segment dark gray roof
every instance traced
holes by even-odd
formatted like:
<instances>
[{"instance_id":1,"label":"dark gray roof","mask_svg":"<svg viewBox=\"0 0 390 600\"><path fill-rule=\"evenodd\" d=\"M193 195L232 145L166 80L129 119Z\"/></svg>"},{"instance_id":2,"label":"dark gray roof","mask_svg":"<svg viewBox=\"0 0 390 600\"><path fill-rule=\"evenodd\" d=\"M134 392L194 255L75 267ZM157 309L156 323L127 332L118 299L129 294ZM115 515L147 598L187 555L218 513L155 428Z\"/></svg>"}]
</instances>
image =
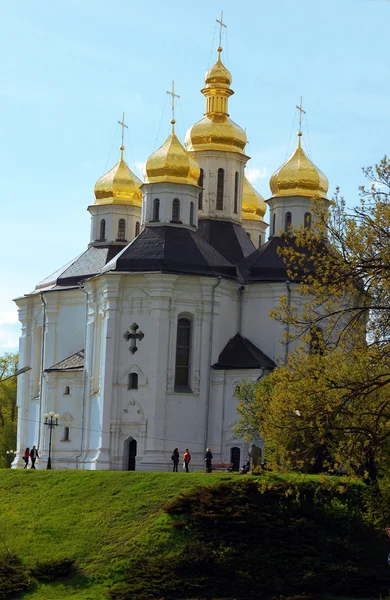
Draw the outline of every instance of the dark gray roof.
<instances>
[{"instance_id":1,"label":"dark gray roof","mask_svg":"<svg viewBox=\"0 0 390 600\"><path fill-rule=\"evenodd\" d=\"M199 275L220 275L231 279L236 279L236 268L223 256L196 232L182 227L168 226L147 227L124 249L109 263L104 268L101 272L114 271L136 272L143 271L156 271L166 273L179 273Z\"/></svg>"},{"instance_id":2,"label":"dark gray roof","mask_svg":"<svg viewBox=\"0 0 390 600\"><path fill-rule=\"evenodd\" d=\"M105 264L118 254L123 248L123 245L116 245L98 246L91 246L83 253L63 267L39 283L36 287L37 290L56 285L59 286L69 286L76 285L81 281L97 274L101 271Z\"/></svg>"},{"instance_id":3,"label":"dark gray roof","mask_svg":"<svg viewBox=\"0 0 390 600\"><path fill-rule=\"evenodd\" d=\"M238 265L244 259L254 252L255 247L242 226L228 221L221 221L209 219L199 219L198 226L198 231L199 235L228 260L233 264Z\"/></svg>"},{"instance_id":4,"label":"dark gray roof","mask_svg":"<svg viewBox=\"0 0 390 600\"><path fill-rule=\"evenodd\" d=\"M59 371L79 371L84 369L84 349L77 352L57 363L51 367L45 370L46 372Z\"/></svg>"},{"instance_id":5,"label":"dark gray roof","mask_svg":"<svg viewBox=\"0 0 390 600\"><path fill-rule=\"evenodd\" d=\"M218 361L212 367L217 370L242 369L272 369L276 367L276 363L265 354L251 342L237 333L226 345L219 356Z\"/></svg>"}]
</instances>

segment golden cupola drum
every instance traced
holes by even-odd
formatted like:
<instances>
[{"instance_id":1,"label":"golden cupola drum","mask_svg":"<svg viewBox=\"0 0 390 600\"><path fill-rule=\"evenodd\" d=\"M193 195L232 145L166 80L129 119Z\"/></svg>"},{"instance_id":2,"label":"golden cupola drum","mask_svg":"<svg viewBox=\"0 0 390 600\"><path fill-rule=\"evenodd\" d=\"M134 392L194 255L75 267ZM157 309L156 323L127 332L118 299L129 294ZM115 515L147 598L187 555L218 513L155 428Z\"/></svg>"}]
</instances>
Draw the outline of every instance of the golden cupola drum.
<instances>
[{"instance_id":1,"label":"golden cupola drum","mask_svg":"<svg viewBox=\"0 0 390 600\"><path fill-rule=\"evenodd\" d=\"M207 72L205 76L205 86L201 91L206 98L206 109L205 116L188 130L185 137L185 144L188 151L219 150L230 152L244 153L247 141L245 131L231 120L228 113L228 99L234 92L230 87L232 79L231 74L221 61L221 54L222 48L218 46L218 60Z\"/></svg>"},{"instance_id":2,"label":"golden cupola drum","mask_svg":"<svg viewBox=\"0 0 390 600\"><path fill-rule=\"evenodd\" d=\"M290 157L272 176L270 180L270 186L273 197L303 196L311 198L326 198L327 191L329 186L327 177L316 167L306 155L301 146L301 139L302 133L298 131L298 141L296 149Z\"/></svg>"},{"instance_id":3,"label":"golden cupola drum","mask_svg":"<svg viewBox=\"0 0 390 600\"><path fill-rule=\"evenodd\" d=\"M95 185L94 192L96 200L94 205L104 205L111 204L128 205L141 207L142 201L142 193L140 189L142 182L130 169L124 159L124 147L120 146L121 154L120 159L114 167L104 175L98 179Z\"/></svg>"}]
</instances>

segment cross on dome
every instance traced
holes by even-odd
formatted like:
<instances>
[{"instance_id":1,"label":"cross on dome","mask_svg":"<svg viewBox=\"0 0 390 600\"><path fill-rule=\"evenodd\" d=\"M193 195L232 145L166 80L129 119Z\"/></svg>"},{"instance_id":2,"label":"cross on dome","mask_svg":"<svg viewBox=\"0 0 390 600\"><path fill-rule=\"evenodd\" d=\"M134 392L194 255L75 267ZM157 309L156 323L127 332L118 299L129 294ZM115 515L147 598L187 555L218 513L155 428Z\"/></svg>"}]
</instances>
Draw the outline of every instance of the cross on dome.
<instances>
[{"instance_id":1,"label":"cross on dome","mask_svg":"<svg viewBox=\"0 0 390 600\"><path fill-rule=\"evenodd\" d=\"M180 96L176 94L175 93L174 85L174 81L172 81L172 87L171 91L167 91L166 93L172 96L172 117L171 121L172 127L172 132L174 132L174 126L176 122L174 117L175 105L175 98L180 98Z\"/></svg>"},{"instance_id":2,"label":"cross on dome","mask_svg":"<svg viewBox=\"0 0 390 600\"><path fill-rule=\"evenodd\" d=\"M299 131L301 134L302 130L302 114L306 114L306 112L307 111L303 110L302 103L302 95L300 98L300 106L296 105L296 108L300 111L299 124Z\"/></svg>"},{"instance_id":3,"label":"cross on dome","mask_svg":"<svg viewBox=\"0 0 390 600\"><path fill-rule=\"evenodd\" d=\"M219 43L218 52L221 52L222 50L221 44L222 42L222 35L223 27L227 28L227 25L223 23L223 11L221 11L221 16L220 20L216 18L216 22L219 23L220 27L219 38Z\"/></svg>"},{"instance_id":4,"label":"cross on dome","mask_svg":"<svg viewBox=\"0 0 390 600\"><path fill-rule=\"evenodd\" d=\"M121 149L123 152L124 148L124 130L125 128L128 129L128 127L125 123L124 120L125 114L123 111L122 117L122 121L118 121L118 124L120 124L122 129L122 140Z\"/></svg>"}]
</instances>

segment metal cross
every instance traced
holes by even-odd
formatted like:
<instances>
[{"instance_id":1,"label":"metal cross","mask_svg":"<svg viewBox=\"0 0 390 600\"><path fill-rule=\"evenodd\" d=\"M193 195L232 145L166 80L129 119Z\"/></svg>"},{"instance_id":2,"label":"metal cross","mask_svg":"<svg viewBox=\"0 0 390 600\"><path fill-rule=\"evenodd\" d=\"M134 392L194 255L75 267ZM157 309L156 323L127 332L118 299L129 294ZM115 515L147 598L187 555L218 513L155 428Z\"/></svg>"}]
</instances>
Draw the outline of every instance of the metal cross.
<instances>
[{"instance_id":1,"label":"metal cross","mask_svg":"<svg viewBox=\"0 0 390 600\"><path fill-rule=\"evenodd\" d=\"M123 112L122 121L118 121L118 124L120 124L122 128L122 148L124 145L124 129L127 128L128 130L128 126L125 124L124 119L125 115Z\"/></svg>"},{"instance_id":2,"label":"metal cross","mask_svg":"<svg viewBox=\"0 0 390 600\"><path fill-rule=\"evenodd\" d=\"M225 27L225 28L227 27L226 24L223 23L223 11L221 11L221 18L220 20L216 19L216 22L219 23L220 27L219 40L219 47L221 47L222 37L222 28Z\"/></svg>"},{"instance_id":3,"label":"metal cross","mask_svg":"<svg viewBox=\"0 0 390 600\"><path fill-rule=\"evenodd\" d=\"M136 323L133 323L130 327L130 331L126 331L123 336L126 341L130 341L130 346L129 350L131 354L135 354L135 353L138 349L136 345L138 339L140 342L144 337L144 333L141 331L136 331L140 328L139 327Z\"/></svg>"},{"instance_id":4,"label":"metal cross","mask_svg":"<svg viewBox=\"0 0 390 600\"><path fill-rule=\"evenodd\" d=\"M175 122L174 114L175 106L175 98L180 98L180 96L176 94L175 95L174 85L174 81L172 81L172 91L167 91L166 93L172 96L172 118L171 122L174 126Z\"/></svg>"},{"instance_id":5,"label":"metal cross","mask_svg":"<svg viewBox=\"0 0 390 600\"><path fill-rule=\"evenodd\" d=\"M306 112L302 107L302 96L300 99L300 106L297 105L296 108L300 111L299 126L299 130L301 133L302 127L302 114L306 114Z\"/></svg>"}]
</instances>

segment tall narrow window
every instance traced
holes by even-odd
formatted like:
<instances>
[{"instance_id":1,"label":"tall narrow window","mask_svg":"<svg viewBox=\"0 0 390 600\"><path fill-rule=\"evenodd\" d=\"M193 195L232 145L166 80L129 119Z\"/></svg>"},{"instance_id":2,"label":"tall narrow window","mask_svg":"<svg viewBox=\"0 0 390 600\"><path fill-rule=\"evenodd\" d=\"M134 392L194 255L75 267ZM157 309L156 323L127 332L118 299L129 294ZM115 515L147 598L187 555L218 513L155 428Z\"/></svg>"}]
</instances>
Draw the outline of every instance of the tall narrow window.
<instances>
[{"instance_id":1,"label":"tall narrow window","mask_svg":"<svg viewBox=\"0 0 390 600\"><path fill-rule=\"evenodd\" d=\"M140 231L140 223L138 222L136 222L135 229L135 237L137 237L139 235Z\"/></svg>"},{"instance_id":2,"label":"tall narrow window","mask_svg":"<svg viewBox=\"0 0 390 600\"><path fill-rule=\"evenodd\" d=\"M100 235L99 240L101 241L105 241L105 234L106 224L105 219L102 219L100 222Z\"/></svg>"},{"instance_id":3,"label":"tall narrow window","mask_svg":"<svg viewBox=\"0 0 390 600\"><path fill-rule=\"evenodd\" d=\"M276 214L273 215L272 230L272 235L275 235L276 229Z\"/></svg>"},{"instance_id":4,"label":"tall narrow window","mask_svg":"<svg viewBox=\"0 0 390 600\"><path fill-rule=\"evenodd\" d=\"M190 202L190 225L194 226L194 203L192 202Z\"/></svg>"},{"instance_id":5,"label":"tall narrow window","mask_svg":"<svg viewBox=\"0 0 390 600\"><path fill-rule=\"evenodd\" d=\"M64 395L70 395L70 386L65 386L64 391Z\"/></svg>"},{"instance_id":6,"label":"tall narrow window","mask_svg":"<svg viewBox=\"0 0 390 600\"><path fill-rule=\"evenodd\" d=\"M306 212L304 216L304 227L308 229L310 229L311 228L312 216L310 212Z\"/></svg>"},{"instance_id":7,"label":"tall narrow window","mask_svg":"<svg viewBox=\"0 0 390 600\"><path fill-rule=\"evenodd\" d=\"M223 206L224 186L224 169L219 168L221 169L218 169L217 182L217 192L216 209L219 210L223 210Z\"/></svg>"},{"instance_id":8,"label":"tall narrow window","mask_svg":"<svg viewBox=\"0 0 390 600\"><path fill-rule=\"evenodd\" d=\"M118 230L117 241L124 241L126 238L126 223L125 219L119 219L118 226Z\"/></svg>"},{"instance_id":9,"label":"tall narrow window","mask_svg":"<svg viewBox=\"0 0 390 600\"><path fill-rule=\"evenodd\" d=\"M160 201L157 197L153 202L153 221L159 221L160 203Z\"/></svg>"},{"instance_id":10,"label":"tall narrow window","mask_svg":"<svg viewBox=\"0 0 390 600\"><path fill-rule=\"evenodd\" d=\"M285 231L287 231L291 228L292 222L292 217L291 212L287 212L285 215Z\"/></svg>"},{"instance_id":11,"label":"tall narrow window","mask_svg":"<svg viewBox=\"0 0 390 600\"><path fill-rule=\"evenodd\" d=\"M180 220L180 203L179 199L175 198L172 203L172 221L177 222L181 221Z\"/></svg>"},{"instance_id":12,"label":"tall narrow window","mask_svg":"<svg viewBox=\"0 0 390 600\"><path fill-rule=\"evenodd\" d=\"M259 246L259 249L262 244L262 236L260 233L259 237L258 248Z\"/></svg>"},{"instance_id":13,"label":"tall narrow window","mask_svg":"<svg viewBox=\"0 0 390 600\"><path fill-rule=\"evenodd\" d=\"M60 441L70 441L70 431L68 426L64 427L63 435L63 439Z\"/></svg>"},{"instance_id":14,"label":"tall narrow window","mask_svg":"<svg viewBox=\"0 0 390 600\"><path fill-rule=\"evenodd\" d=\"M136 373L131 373L129 374L128 385L128 389L138 389L138 374Z\"/></svg>"},{"instance_id":15,"label":"tall narrow window","mask_svg":"<svg viewBox=\"0 0 390 600\"><path fill-rule=\"evenodd\" d=\"M237 171L235 174L234 199L234 213L238 213L238 188L239 178L239 174Z\"/></svg>"},{"instance_id":16,"label":"tall narrow window","mask_svg":"<svg viewBox=\"0 0 390 600\"><path fill-rule=\"evenodd\" d=\"M203 169L200 169L200 174L198 180L198 186L202 188L200 192L199 191L198 209L201 210L202 210L203 206L203 197L204 177L204 173Z\"/></svg>"},{"instance_id":17,"label":"tall narrow window","mask_svg":"<svg viewBox=\"0 0 390 600\"><path fill-rule=\"evenodd\" d=\"M178 319L176 349L175 383L175 391L185 390L189 390L190 374L190 365L191 343L191 331L192 321L186 317L182 317Z\"/></svg>"}]
</instances>

